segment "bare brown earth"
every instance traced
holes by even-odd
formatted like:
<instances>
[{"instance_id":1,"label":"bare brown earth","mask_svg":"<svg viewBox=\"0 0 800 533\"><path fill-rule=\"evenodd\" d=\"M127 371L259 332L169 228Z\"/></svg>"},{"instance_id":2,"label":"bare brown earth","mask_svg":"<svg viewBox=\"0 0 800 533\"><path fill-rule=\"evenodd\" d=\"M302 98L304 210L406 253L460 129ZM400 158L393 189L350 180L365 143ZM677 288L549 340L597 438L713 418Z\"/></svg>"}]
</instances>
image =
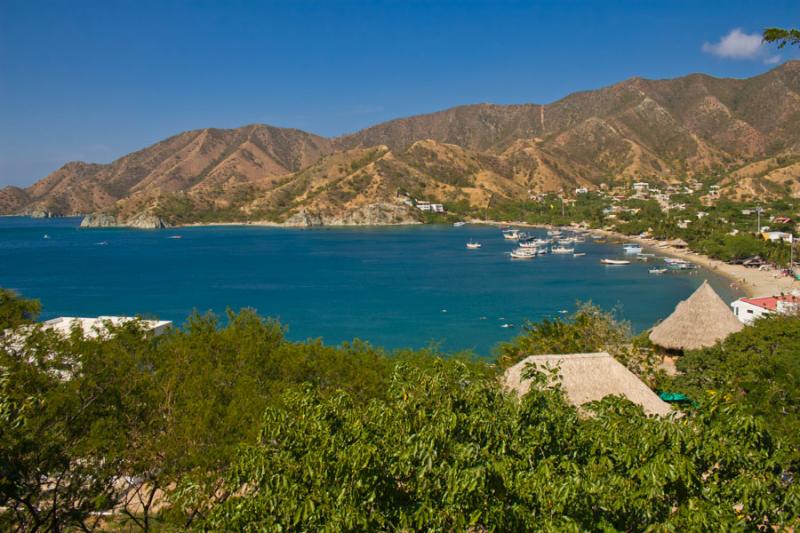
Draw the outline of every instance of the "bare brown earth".
<instances>
[{"instance_id":1,"label":"bare brown earth","mask_svg":"<svg viewBox=\"0 0 800 533\"><path fill-rule=\"evenodd\" d=\"M637 179L673 182L682 177L715 172L728 175L722 182L724 192L740 198L769 195L800 194L800 62L792 61L750 79L721 79L699 74L668 80L631 79L601 89L576 93L548 105L471 105L386 122L333 140L298 130L252 125L234 129L206 129L184 132L106 165L72 161L27 189L8 187L0 191L0 214L46 210L58 215L106 211L124 218L145 210L186 221L198 213L226 213L226 219L283 221L302 212L341 218L349 210L399 202L398 191L431 200L448 201L465 200L479 207L495 199L523 199L532 194Z\"/></svg>"}]
</instances>

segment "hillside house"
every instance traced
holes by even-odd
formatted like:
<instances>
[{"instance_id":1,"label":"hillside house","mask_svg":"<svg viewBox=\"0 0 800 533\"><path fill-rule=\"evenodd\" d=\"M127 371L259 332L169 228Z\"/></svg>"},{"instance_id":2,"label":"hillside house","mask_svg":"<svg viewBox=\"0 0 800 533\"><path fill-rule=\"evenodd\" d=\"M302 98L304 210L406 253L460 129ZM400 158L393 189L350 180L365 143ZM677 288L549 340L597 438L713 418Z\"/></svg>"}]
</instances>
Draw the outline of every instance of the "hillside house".
<instances>
[{"instance_id":1,"label":"hillside house","mask_svg":"<svg viewBox=\"0 0 800 533\"><path fill-rule=\"evenodd\" d=\"M800 297L793 295L782 295L757 298L741 298L731 303L734 314L741 322L748 325L757 319L772 314L780 314L784 315L797 314L800 312Z\"/></svg>"}]
</instances>

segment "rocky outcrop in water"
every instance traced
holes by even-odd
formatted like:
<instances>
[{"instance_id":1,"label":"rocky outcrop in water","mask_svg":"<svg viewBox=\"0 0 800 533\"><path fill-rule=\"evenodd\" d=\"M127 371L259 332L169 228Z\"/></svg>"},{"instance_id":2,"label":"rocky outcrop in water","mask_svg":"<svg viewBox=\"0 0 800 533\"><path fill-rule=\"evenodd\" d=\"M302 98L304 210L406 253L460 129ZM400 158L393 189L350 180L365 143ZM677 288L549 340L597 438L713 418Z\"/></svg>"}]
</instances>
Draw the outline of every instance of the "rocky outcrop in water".
<instances>
[{"instance_id":1,"label":"rocky outcrop in water","mask_svg":"<svg viewBox=\"0 0 800 533\"><path fill-rule=\"evenodd\" d=\"M165 221L159 217L148 213L139 213L128 219L123 221L112 215L103 213L93 213L84 217L79 227L88 228L128 227L139 229L160 229L170 227Z\"/></svg>"},{"instance_id":2,"label":"rocky outcrop in water","mask_svg":"<svg viewBox=\"0 0 800 533\"><path fill-rule=\"evenodd\" d=\"M36 208L30 212L30 218L52 218L58 215L49 210L41 208Z\"/></svg>"},{"instance_id":3,"label":"rocky outcrop in water","mask_svg":"<svg viewBox=\"0 0 800 533\"><path fill-rule=\"evenodd\" d=\"M361 206L335 214L319 213L303 209L295 213L284 222L284 226L299 227L326 226L369 226L417 224L421 223L415 210L408 206L389 203L374 203Z\"/></svg>"},{"instance_id":4,"label":"rocky outcrop in water","mask_svg":"<svg viewBox=\"0 0 800 533\"><path fill-rule=\"evenodd\" d=\"M120 226L115 216L102 213L92 213L84 217L80 223L80 227L85 228L97 228L116 227Z\"/></svg>"},{"instance_id":5,"label":"rocky outcrop in water","mask_svg":"<svg viewBox=\"0 0 800 533\"><path fill-rule=\"evenodd\" d=\"M163 229L169 227L169 224L159 217L148 213L139 213L125 221L124 225L128 227L140 229Z\"/></svg>"}]
</instances>

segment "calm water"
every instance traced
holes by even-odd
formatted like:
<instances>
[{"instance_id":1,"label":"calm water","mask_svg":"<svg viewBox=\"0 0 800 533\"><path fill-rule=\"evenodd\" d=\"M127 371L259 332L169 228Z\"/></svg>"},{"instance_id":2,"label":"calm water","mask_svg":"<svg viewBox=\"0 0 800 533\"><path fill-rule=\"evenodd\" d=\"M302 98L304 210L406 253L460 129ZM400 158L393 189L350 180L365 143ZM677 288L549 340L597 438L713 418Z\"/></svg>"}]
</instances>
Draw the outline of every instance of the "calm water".
<instances>
[{"instance_id":1,"label":"calm water","mask_svg":"<svg viewBox=\"0 0 800 533\"><path fill-rule=\"evenodd\" d=\"M529 260L510 260L506 254L515 245L503 240L498 228L478 226L431 226L392 228L322 229L307 230L245 227L212 227L149 231L119 229L79 230L79 219L36 220L19 217L0 217L0 285L42 301L44 319L64 315L154 315L181 324L192 310L223 312L227 308L253 307L262 314L278 318L289 327L289 338L321 337L330 344L358 337L386 347L420 347L436 341L445 349L472 349L487 355L493 345L514 335L520 330L500 328L503 323L517 324L574 310L576 301L590 300L606 309L615 309L638 330L652 326L707 278L727 302L735 298L726 281L710 273L649 275L650 262L620 267L599 265L599 258L621 256L620 244L577 244L586 257L548 255ZM483 248L474 252L464 249L469 238L482 242Z\"/></svg>"}]
</instances>

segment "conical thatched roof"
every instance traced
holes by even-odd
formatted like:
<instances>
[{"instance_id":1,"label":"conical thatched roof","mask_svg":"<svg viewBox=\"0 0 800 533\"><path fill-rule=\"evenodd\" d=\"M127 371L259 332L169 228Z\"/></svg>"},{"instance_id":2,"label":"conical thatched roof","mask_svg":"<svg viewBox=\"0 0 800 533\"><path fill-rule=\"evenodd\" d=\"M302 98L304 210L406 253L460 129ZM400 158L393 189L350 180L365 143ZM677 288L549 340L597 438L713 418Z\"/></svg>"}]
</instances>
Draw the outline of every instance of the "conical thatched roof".
<instances>
[{"instance_id":1,"label":"conical thatched roof","mask_svg":"<svg viewBox=\"0 0 800 533\"><path fill-rule=\"evenodd\" d=\"M670 406L662 400L633 373L606 352L601 353L531 356L507 369L503 377L505 386L521 395L527 393L531 384L521 376L529 363L542 370L558 368L562 386L570 403L578 407L588 402L600 400L609 395L623 396L642 407L647 414L665 415L671 411Z\"/></svg>"},{"instance_id":2,"label":"conical thatched roof","mask_svg":"<svg viewBox=\"0 0 800 533\"><path fill-rule=\"evenodd\" d=\"M705 280L702 285L686 300L679 303L672 314L653 328L649 336L653 343L668 349L677 350L691 350L714 345L718 340L722 340L732 333L740 331L744 326L734 315L731 310Z\"/></svg>"}]
</instances>

